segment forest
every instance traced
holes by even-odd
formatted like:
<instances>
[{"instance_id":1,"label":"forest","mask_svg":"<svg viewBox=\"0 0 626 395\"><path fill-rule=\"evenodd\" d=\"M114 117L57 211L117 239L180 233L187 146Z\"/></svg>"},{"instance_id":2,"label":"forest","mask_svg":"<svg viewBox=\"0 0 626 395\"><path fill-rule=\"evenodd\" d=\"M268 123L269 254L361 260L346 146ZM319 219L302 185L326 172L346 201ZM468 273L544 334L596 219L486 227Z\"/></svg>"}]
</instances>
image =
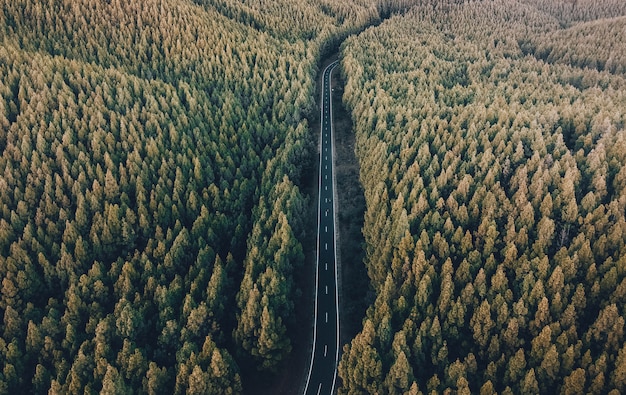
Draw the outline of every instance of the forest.
<instances>
[{"instance_id":1,"label":"forest","mask_svg":"<svg viewBox=\"0 0 626 395\"><path fill-rule=\"evenodd\" d=\"M626 3L620 1L498 0L465 2L423 1L409 11L348 38L342 46L341 59L346 84L343 99L352 114L366 206L364 230L367 272L376 295L363 320L360 332L344 347L339 368L340 394L538 394L617 394L626 392L626 341L624 334L626 299L626 87L625 62Z\"/></svg>"},{"instance_id":2,"label":"forest","mask_svg":"<svg viewBox=\"0 0 626 395\"><path fill-rule=\"evenodd\" d=\"M340 394L497 393L626 393L626 343L623 332L626 301L626 46L626 3L620 0L342 0L0 0L0 393L69 394L225 394L254 393L246 378L281 374L295 338L304 334L294 315L303 297L294 273L305 269L305 238L312 230L307 216L311 198L301 188L316 168L316 78L321 60L339 46L346 107L352 115L366 209L364 217L365 262L343 262L366 267L374 297L357 334L344 348L339 367Z\"/></svg>"},{"instance_id":3,"label":"forest","mask_svg":"<svg viewBox=\"0 0 626 395\"><path fill-rule=\"evenodd\" d=\"M189 0L0 0L0 342L0 393L118 393L235 394L246 390L245 374L277 374L298 329L293 315L299 292L293 273L304 264L302 241L306 232L307 199L300 187L304 174L314 165L316 139L307 120L315 118L315 81L319 60L343 39L404 5L405 1L277 1Z\"/></svg>"}]
</instances>

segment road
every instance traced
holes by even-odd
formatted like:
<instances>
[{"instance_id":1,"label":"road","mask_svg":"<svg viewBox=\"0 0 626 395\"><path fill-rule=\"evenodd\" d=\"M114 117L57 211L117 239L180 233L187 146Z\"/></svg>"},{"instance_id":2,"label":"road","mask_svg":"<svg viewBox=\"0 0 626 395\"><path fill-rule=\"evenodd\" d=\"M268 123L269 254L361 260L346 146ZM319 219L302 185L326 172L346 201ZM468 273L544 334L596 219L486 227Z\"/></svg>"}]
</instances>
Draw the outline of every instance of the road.
<instances>
[{"instance_id":1,"label":"road","mask_svg":"<svg viewBox=\"0 0 626 395\"><path fill-rule=\"evenodd\" d=\"M315 297L315 313L312 357L305 387L305 395L333 394L335 388L339 351L339 322L336 259L335 236L334 176L333 163L333 127L332 123L331 80L332 71L338 65L336 60L324 69L322 83L320 153L318 219L318 226Z\"/></svg>"}]
</instances>

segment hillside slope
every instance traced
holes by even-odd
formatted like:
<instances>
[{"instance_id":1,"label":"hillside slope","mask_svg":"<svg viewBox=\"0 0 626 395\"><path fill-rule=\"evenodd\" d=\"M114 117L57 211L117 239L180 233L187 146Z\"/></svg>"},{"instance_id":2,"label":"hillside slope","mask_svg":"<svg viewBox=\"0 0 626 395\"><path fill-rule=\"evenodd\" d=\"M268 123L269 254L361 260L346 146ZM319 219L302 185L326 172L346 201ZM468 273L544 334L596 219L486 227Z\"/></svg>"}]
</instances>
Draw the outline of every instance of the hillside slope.
<instances>
[{"instance_id":1,"label":"hillside slope","mask_svg":"<svg viewBox=\"0 0 626 395\"><path fill-rule=\"evenodd\" d=\"M2 276L0 339L0 393L92 393L96 392L199 393L240 393L245 386L240 372L276 372L290 351L295 329L293 315L297 292L292 273L303 261L302 246L306 201L298 186L315 150L306 117L314 116L314 80L319 56L339 38L379 18L378 5L367 1L350 1L340 8L331 2L276 2L276 8L261 7L265 2L162 0L123 1L81 0L0 0L0 272Z\"/></svg>"},{"instance_id":2,"label":"hillside slope","mask_svg":"<svg viewBox=\"0 0 626 395\"><path fill-rule=\"evenodd\" d=\"M345 349L339 368L343 393L572 393L624 393L626 361L624 322L626 299L626 134L625 130L626 84L622 74L598 70L560 59L550 65L519 45L571 35L554 16L521 1L499 0L442 6L422 6L348 39L343 47L343 65L347 81L343 99L352 112L367 208L363 230L367 248L366 266L376 298L364 317L362 329ZM574 45L605 48L602 35L590 35ZM618 25L620 18L609 23L589 22L580 29ZM608 55L585 48L585 54ZM565 39L551 43L558 47Z\"/></svg>"}]
</instances>

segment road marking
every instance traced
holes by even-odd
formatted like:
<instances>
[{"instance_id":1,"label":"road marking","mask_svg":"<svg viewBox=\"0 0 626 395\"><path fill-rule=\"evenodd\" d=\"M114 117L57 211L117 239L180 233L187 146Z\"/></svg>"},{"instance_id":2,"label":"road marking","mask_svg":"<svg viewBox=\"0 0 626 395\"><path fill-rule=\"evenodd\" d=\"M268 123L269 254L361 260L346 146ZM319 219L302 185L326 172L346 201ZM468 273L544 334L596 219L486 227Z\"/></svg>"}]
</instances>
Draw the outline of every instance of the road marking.
<instances>
[{"instance_id":1,"label":"road marking","mask_svg":"<svg viewBox=\"0 0 626 395\"><path fill-rule=\"evenodd\" d=\"M327 350L328 346L326 345L325 344L324 353L324 357L328 356L327 355Z\"/></svg>"},{"instance_id":2,"label":"road marking","mask_svg":"<svg viewBox=\"0 0 626 395\"><path fill-rule=\"evenodd\" d=\"M329 227L325 226L325 232L328 232L328 228Z\"/></svg>"},{"instance_id":3,"label":"road marking","mask_svg":"<svg viewBox=\"0 0 626 395\"><path fill-rule=\"evenodd\" d=\"M327 296L328 294L328 286L326 285L325 288L325 292Z\"/></svg>"},{"instance_id":4,"label":"road marking","mask_svg":"<svg viewBox=\"0 0 626 395\"><path fill-rule=\"evenodd\" d=\"M328 190L328 186L325 186L325 190Z\"/></svg>"},{"instance_id":5,"label":"road marking","mask_svg":"<svg viewBox=\"0 0 626 395\"><path fill-rule=\"evenodd\" d=\"M325 176L325 179L329 178L328 177L327 173Z\"/></svg>"},{"instance_id":6,"label":"road marking","mask_svg":"<svg viewBox=\"0 0 626 395\"><path fill-rule=\"evenodd\" d=\"M328 250L328 243L325 243L325 250Z\"/></svg>"},{"instance_id":7,"label":"road marking","mask_svg":"<svg viewBox=\"0 0 626 395\"><path fill-rule=\"evenodd\" d=\"M330 135L333 134L332 115L332 110L333 104L332 100L331 85L332 71L339 63L336 61L327 66L322 84L324 88L322 94L322 103L327 103L327 105L322 105L320 110L323 121L320 132L319 143L321 146L324 141L324 158L327 162L319 164L319 178L318 191L322 191L321 187L324 179L320 176L329 171L334 178L334 170L328 158L328 150L330 143ZM315 278L315 295L314 318L313 343L309 368L304 389L304 394L309 395L314 393L307 388L315 386L311 383L311 379L314 374L314 361L319 355L316 348L319 337L317 324L319 315L318 310L319 306L318 303L320 272L316 269ZM338 299L338 288L330 286L331 290L334 294L336 310L333 314L336 314L336 339L337 345L333 351L335 352L334 367L332 374L332 385L324 391L333 394L336 385L337 373L337 366L339 359L339 311L337 307ZM317 245L318 251L321 246L321 217L318 221ZM321 193L318 194L318 210L322 211L321 202ZM321 395L322 382L318 381L317 395ZM319 268L319 254L317 254L316 264L316 268ZM329 209L325 209L325 217L329 216ZM328 311L325 315L326 324L328 324ZM326 343L325 348L325 358L327 355L328 349ZM334 271L335 283L337 280L337 272ZM321 166L327 164L325 173ZM328 262L325 263L326 270L328 270ZM324 175L328 181L328 174ZM329 189L325 184L325 190Z\"/></svg>"}]
</instances>

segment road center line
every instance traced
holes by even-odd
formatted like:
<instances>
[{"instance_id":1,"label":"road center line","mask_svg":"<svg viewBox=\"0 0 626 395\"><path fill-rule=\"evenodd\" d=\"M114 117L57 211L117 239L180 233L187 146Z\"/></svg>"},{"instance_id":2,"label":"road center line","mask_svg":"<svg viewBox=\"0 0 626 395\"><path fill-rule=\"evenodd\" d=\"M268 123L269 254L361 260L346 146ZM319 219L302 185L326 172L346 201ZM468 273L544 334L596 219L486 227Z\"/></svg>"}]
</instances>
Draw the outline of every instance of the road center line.
<instances>
[{"instance_id":1,"label":"road center line","mask_svg":"<svg viewBox=\"0 0 626 395\"><path fill-rule=\"evenodd\" d=\"M319 283L320 279L319 263L321 248L321 221L327 221L320 216L318 220L317 235L317 253L315 276L315 296L313 342L309 368L304 389L304 395L312 395L314 386L311 381L318 382L317 395L321 395L322 384L326 383L331 387L325 389L325 393L333 393L336 383L339 352L339 313L337 305L338 298L336 282L338 274L333 270L335 284L325 285L325 293L329 296L329 287L334 294L334 307L326 307L319 304L320 299L319 295L321 288ZM321 113L323 124L319 139L319 148L324 148L324 152L320 152L320 158L323 154L325 162L319 164L319 192L323 189L320 187L324 184L324 190L328 191L328 181L334 180L334 170L332 164L332 158L328 158L329 145L332 149L330 137L333 133L332 116L332 107L330 81L332 69L338 64L334 62L327 66L323 78L322 84L324 88ZM319 312L320 307L325 310L325 321L328 325L328 308L335 308L330 312L337 315L336 323L336 334L335 339L337 344L335 348L330 350L331 358L334 353L334 367L331 377L317 377L323 373L314 367L314 361L321 357L321 349L316 347L322 330ZM322 195L321 192L318 196L318 213L322 211L321 205L332 204L332 198L321 201ZM324 357L328 357L328 343L325 341ZM329 217L330 209L324 207L325 217ZM331 327L324 327L323 331L331 330ZM328 243L325 241L325 248L328 252ZM325 262L325 267L328 272L328 262ZM334 250L332 259L336 259ZM324 226L327 233L329 226ZM326 171L321 170L324 164ZM330 190L334 190L332 184ZM326 380L332 380L332 384ZM329 170L332 177L329 177ZM324 173L324 178L320 177ZM333 249L337 247L333 244ZM324 300L329 299L325 296ZM333 220L335 215L333 211Z\"/></svg>"}]
</instances>

